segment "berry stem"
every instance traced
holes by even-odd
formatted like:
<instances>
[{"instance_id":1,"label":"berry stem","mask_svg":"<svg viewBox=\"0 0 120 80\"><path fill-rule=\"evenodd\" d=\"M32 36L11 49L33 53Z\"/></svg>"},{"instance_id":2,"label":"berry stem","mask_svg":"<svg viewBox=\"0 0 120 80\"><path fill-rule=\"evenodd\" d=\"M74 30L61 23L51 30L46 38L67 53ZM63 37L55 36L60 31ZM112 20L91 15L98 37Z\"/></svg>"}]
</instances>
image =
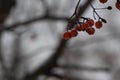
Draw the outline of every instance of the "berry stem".
<instances>
[{"instance_id":1,"label":"berry stem","mask_svg":"<svg viewBox=\"0 0 120 80\"><path fill-rule=\"evenodd\" d=\"M100 20L101 18L97 12L96 11L96 7L95 9L91 2L92 1L88 0L91 7L92 7L93 11L93 13L95 13L98 17Z\"/></svg>"},{"instance_id":2,"label":"berry stem","mask_svg":"<svg viewBox=\"0 0 120 80\"><path fill-rule=\"evenodd\" d=\"M78 17L77 10L81 0L79 0L77 4L74 12L70 18L70 21L74 16L75 14L77 18Z\"/></svg>"},{"instance_id":3,"label":"berry stem","mask_svg":"<svg viewBox=\"0 0 120 80\"><path fill-rule=\"evenodd\" d=\"M108 8L95 8L95 10L107 9Z\"/></svg>"},{"instance_id":4,"label":"berry stem","mask_svg":"<svg viewBox=\"0 0 120 80\"><path fill-rule=\"evenodd\" d=\"M81 0L78 0L75 10L71 17L70 17L68 22L67 31L69 30L69 24L73 22L72 19L74 16L75 16L78 21L79 18L77 12L77 10L79 6Z\"/></svg>"},{"instance_id":5,"label":"berry stem","mask_svg":"<svg viewBox=\"0 0 120 80\"><path fill-rule=\"evenodd\" d=\"M96 18L94 13L93 11L93 16L96 21Z\"/></svg>"},{"instance_id":6,"label":"berry stem","mask_svg":"<svg viewBox=\"0 0 120 80\"><path fill-rule=\"evenodd\" d=\"M106 9L111 10L113 8L110 6L102 8L95 8L95 10L99 10Z\"/></svg>"},{"instance_id":7,"label":"berry stem","mask_svg":"<svg viewBox=\"0 0 120 80\"><path fill-rule=\"evenodd\" d=\"M79 0L77 4L75 9L75 13L77 13L77 10L81 0Z\"/></svg>"},{"instance_id":8,"label":"berry stem","mask_svg":"<svg viewBox=\"0 0 120 80\"><path fill-rule=\"evenodd\" d=\"M77 10L79 6L81 0L79 0L76 6L75 11L75 15L77 18L78 20L79 18L77 12Z\"/></svg>"}]
</instances>

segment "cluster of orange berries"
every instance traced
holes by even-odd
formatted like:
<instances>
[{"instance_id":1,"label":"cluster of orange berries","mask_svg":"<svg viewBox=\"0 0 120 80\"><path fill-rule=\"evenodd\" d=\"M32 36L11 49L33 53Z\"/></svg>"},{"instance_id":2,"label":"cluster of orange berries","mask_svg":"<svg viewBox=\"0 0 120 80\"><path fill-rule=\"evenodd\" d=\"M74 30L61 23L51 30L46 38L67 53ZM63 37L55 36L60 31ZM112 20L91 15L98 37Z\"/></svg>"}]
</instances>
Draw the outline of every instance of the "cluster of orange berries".
<instances>
[{"instance_id":1,"label":"cluster of orange berries","mask_svg":"<svg viewBox=\"0 0 120 80\"><path fill-rule=\"evenodd\" d=\"M98 29L100 29L103 25L102 21L99 20L95 22L94 21L93 19L87 19L86 21L80 24L77 24L74 26L75 27L70 30L67 30L66 33L65 31L63 36L65 40L71 39L72 37L76 37L78 34L78 32L83 31L84 31L90 35L93 35L95 32L95 28L92 26L96 25L94 26Z\"/></svg>"},{"instance_id":2,"label":"cluster of orange berries","mask_svg":"<svg viewBox=\"0 0 120 80\"><path fill-rule=\"evenodd\" d=\"M80 19L78 16L77 11L76 13L79 4L80 2L80 0L79 0L74 13L73 15L70 19L71 23L72 22L72 26L70 23L71 26L67 26L67 30L68 31L64 32L63 37L65 40L71 39L72 37L76 37L80 31L84 31L90 35L93 35L95 32L95 28L98 29L99 29L103 26L103 22L106 23L108 22L104 19L102 18L101 18L97 12L97 10L107 9L108 10L112 10L112 7L110 6L103 8L95 8L92 4L90 0L88 0L89 2L89 3L93 9L93 16L95 20L96 18L95 17L95 13L98 18L98 22L97 20L95 23L93 19L81 17L81 18L85 20L83 22L79 22L79 18ZM116 0L116 1L115 5L118 10L120 10L120 0ZM99 0L99 2L103 4L107 2L109 0ZM75 21L74 19L72 20L72 18L74 16L76 17ZM93 27L94 26L96 27Z\"/></svg>"}]
</instances>

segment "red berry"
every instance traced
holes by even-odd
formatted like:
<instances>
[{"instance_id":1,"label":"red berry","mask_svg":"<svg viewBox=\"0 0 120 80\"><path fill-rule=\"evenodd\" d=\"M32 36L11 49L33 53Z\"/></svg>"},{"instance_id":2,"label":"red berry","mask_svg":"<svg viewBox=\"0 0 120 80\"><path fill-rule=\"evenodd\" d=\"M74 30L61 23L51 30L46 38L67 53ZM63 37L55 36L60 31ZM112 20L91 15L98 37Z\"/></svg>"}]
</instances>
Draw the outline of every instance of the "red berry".
<instances>
[{"instance_id":1,"label":"red berry","mask_svg":"<svg viewBox=\"0 0 120 80\"><path fill-rule=\"evenodd\" d=\"M81 27L83 31L87 29L89 27L88 23L84 23L80 25L82 26Z\"/></svg>"},{"instance_id":2,"label":"red berry","mask_svg":"<svg viewBox=\"0 0 120 80\"><path fill-rule=\"evenodd\" d=\"M86 31L89 35L93 35L95 33L95 29L93 28L87 28Z\"/></svg>"},{"instance_id":3,"label":"red berry","mask_svg":"<svg viewBox=\"0 0 120 80\"><path fill-rule=\"evenodd\" d=\"M70 39L72 37L70 32L64 32L63 38L66 40Z\"/></svg>"},{"instance_id":4,"label":"red berry","mask_svg":"<svg viewBox=\"0 0 120 80\"><path fill-rule=\"evenodd\" d=\"M99 0L100 3L105 3L109 0Z\"/></svg>"},{"instance_id":5,"label":"red berry","mask_svg":"<svg viewBox=\"0 0 120 80\"><path fill-rule=\"evenodd\" d=\"M70 30L72 31L70 32L72 37L76 37L78 34L77 30L76 29L72 29L74 30Z\"/></svg>"},{"instance_id":6,"label":"red berry","mask_svg":"<svg viewBox=\"0 0 120 80\"><path fill-rule=\"evenodd\" d=\"M82 29L81 25L78 25L74 28L78 31L82 31Z\"/></svg>"},{"instance_id":7,"label":"red berry","mask_svg":"<svg viewBox=\"0 0 120 80\"><path fill-rule=\"evenodd\" d=\"M92 19L88 19L90 20L87 20L88 25L91 27L94 25L94 20Z\"/></svg>"},{"instance_id":8,"label":"red berry","mask_svg":"<svg viewBox=\"0 0 120 80\"><path fill-rule=\"evenodd\" d=\"M95 27L98 29L100 29L103 25L101 21L97 21L96 23L95 21Z\"/></svg>"},{"instance_id":9,"label":"red berry","mask_svg":"<svg viewBox=\"0 0 120 80\"><path fill-rule=\"evenodd\" d=\"M120 10L120 3L118 2L117 1L115 5L118 10Z\"/></svg>"}]
</instances>

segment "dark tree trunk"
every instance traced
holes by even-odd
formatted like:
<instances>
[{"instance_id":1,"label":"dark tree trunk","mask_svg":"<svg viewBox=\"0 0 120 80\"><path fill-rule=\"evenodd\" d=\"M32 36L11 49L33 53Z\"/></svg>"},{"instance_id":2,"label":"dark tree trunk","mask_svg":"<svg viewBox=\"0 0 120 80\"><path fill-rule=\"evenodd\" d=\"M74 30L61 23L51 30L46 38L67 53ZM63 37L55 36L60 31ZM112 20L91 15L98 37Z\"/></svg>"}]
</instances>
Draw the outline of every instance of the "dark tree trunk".
<instances>
[{"instance_id":1,"label":"dark tree trunk","mask_svg":"<svg viewBox=\"0 0 120 80\"><path fill-rule=\"evenodd\" d=\"M11 9L13 8L11 7L14 7L16 3L16 0L0 0L0 28L4 28L4 23L6 19L9 14ZM3 74L3 80L7 80L8 78L8 74L7 76L8 72L8 71L4 63L4 60L2 54L2 33L3 33L1 30L0 35L0 61L2 65L2 69L4 73Z\"/></svg>"}]
</instances>

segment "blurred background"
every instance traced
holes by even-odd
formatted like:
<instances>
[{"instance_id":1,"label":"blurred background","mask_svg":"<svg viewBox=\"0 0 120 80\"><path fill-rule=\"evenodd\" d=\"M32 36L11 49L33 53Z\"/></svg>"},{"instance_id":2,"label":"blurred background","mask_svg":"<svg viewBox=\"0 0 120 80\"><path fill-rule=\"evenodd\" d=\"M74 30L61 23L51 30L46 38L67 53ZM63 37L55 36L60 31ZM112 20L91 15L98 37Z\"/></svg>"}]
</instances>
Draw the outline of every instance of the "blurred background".
<instances>
[{"instance_id":1,"label":"blurred background","mask_svg":"<svg viewBox=\"0 0 120 80\"><path fill-rule=\"evenodd\" d=\"M110 4L113 8L112 11L106 10L101 10L97 11L101 17L105 18L108 23L103 26L100 30L96 30L96 34L91 36L86 33L80 32L78 36L67 41L63 40L63 34L66 28L67 23L68 19L74 12L78 0L0 0L0 80L120 80L120 47L119 43L120 39L120 21L119 23L120 12L114 7L116 0L110 0L105 4L100 4L98 0L91 0L92 4L97 8L102 7L100 8L106 7ZM88 0L81 0L79 8L80 8L80 15L83 16L88 17L93 19L93 11L88 2Z\"/></svg>"}]
</instances>

